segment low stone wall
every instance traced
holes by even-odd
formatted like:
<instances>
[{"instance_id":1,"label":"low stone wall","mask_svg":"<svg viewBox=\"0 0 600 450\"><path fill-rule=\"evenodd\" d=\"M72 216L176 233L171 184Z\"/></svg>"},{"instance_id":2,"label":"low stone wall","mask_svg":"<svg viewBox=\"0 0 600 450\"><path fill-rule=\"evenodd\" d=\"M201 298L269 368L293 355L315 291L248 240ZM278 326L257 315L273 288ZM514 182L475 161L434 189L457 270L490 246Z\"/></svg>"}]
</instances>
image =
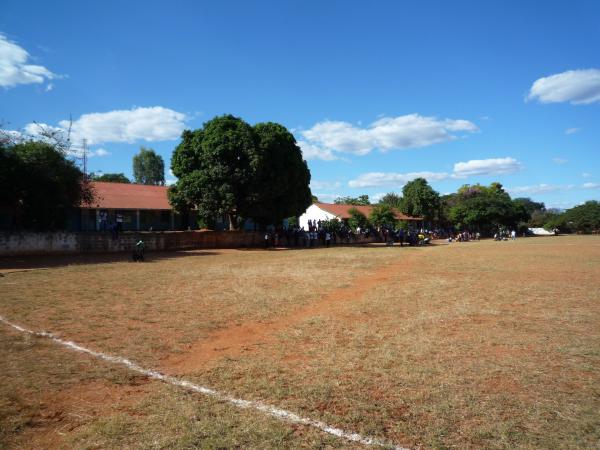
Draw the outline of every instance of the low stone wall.
<instances>
[{"instance_id":1,"label":"low stone wall","mask_svg":"<svg viewBox=\"0 0 600 450\"><path fill-rule=\"evenodd\" d=\"M168 231L164 232L122 232L117 239L113 239L109 232L70 233L66 232L42 233L0 233L0 256L19 255L86 253L103 253L132 251L135 244L139 239L144 240L146 251L161 251L203 248L233 248L256 247L262 244L261 233L252 232L215 231Z\"/></svg>"},{"instance_id":2,"label":"low stone wall","mask_svg":"<svg viewBox=\"0 0 600 450\"><path fill-rule=\"evenodd\" d=\"M118 239L113 239L109 232L95 232L73 233L68 232L38 233L14 233L0 232L0 256L27 255L128 252L133 250L135 243L142 238L146 251L162 251L192 249L243 248L262 247L264 243L264 234L257 232L231 231L175 231L153 232L132 232L120 232ZM377 241L374 237L366 238L361 236L352 242L356 244L364 244Z\"/></svg>"}]
</instances>

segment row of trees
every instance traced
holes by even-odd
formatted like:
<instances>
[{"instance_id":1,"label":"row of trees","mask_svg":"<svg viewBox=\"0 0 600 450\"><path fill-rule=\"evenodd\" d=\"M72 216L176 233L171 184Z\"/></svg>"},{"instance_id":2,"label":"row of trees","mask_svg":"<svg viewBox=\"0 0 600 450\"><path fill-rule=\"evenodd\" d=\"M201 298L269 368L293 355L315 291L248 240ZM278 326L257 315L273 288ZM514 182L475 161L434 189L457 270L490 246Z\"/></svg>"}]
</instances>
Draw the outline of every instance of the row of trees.
<instances>
[{"instance_id":1,"label":"row of trees","mask_svg":"<svg viewBox=\"0 0 600 450\"><path fill-rule=\"evenodd\" d=\"M251 219L260 226L281 223L284 218L300 215L313 202L309 186L310 172L293 135L283 126L272 122L262 123L252 126L241 119L228 114L207 121L201 129L184 131L181 142L174 151L171 164L172 173L179 179L169 190L169 199L173 207L180 212L195 208L205 225L210 226L215 217L224 216L228 217L231 229L237 229L245 219Z\"/></svg>"},{"instance_id":2,"label":"row of trees","mask_svg":"<svg viewBox=\"0 0 600 450\"><path fill-rule=\"evenodd\" d=\"M591 201L563 212L545 208L544 203L532 201L528 198L511 198L500 183L493 183L488 186L476 185L464 185L455 193L441 196L422 178L418 178L404 185L401 195L391 192L381 198L378 205L386 205L408 215L421 217L431 226L436 226L477 231L485 235L491 235L499 228L510 228L522 231L529 227L543 227L550 230L556 228L566 232L589 232L600 229L600 207L598 202ZM358 205L370 204L368 196L364 195L357 197L340 197L334 202ZM362 223L367 219L353 216L352 220L358 224Z\"/></svg>"}]
</instances>

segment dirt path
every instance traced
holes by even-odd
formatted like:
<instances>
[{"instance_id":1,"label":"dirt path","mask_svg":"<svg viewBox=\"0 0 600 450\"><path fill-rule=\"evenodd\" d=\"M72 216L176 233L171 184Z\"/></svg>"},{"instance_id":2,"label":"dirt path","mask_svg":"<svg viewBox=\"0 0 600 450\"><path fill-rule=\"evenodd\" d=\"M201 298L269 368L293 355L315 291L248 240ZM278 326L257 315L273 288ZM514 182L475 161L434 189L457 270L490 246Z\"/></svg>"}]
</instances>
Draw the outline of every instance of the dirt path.
<instances>
[{"instance_id":1,"label":"dirt path","mask_svg":"<svg viewBox=\"0 0 600 450\"><path fill-rule=\"evenodd\" d=\"M215 332L208 337L191 345L189 351L183 354L176 354L163 359L162 368L169 373L182 374L193 372L205 368L215 361L227 357L232 358L247 352L256 350L258 346L268 344L274 341L277 333L293 326L311 317L327 315L331 314L336 306L343 302L359 300L367 292L376 286L391 280L401 271L406 271L407 265L411 265L417 256L416 252L400 259L394 264L379 268L374 272L355 277L349 285L333 290L315 302L294 311L271 322L250 322L240 325L235 325L224 328Z\"/></svg>"}]
</instances>

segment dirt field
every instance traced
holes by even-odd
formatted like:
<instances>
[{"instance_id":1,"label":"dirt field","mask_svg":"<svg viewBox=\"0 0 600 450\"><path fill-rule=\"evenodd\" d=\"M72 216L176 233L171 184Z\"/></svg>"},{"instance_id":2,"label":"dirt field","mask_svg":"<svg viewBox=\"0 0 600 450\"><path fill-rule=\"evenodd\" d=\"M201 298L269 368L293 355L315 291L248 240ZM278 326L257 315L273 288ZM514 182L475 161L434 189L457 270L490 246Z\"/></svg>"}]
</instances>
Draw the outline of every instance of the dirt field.
<instances>
[{"instance_id":1,"label":"dirt field","mask_svg":"<svg viewBox=\"0 0 600 450\"><path fill-rule=\"evenodd\" d=\"M340 428L408 448L600 448L600 237L560 237L498 242L485 241L416 248L361 247L290 251L200 251L150 255L147 263L133 264L117 256L105 259L79 258L74 265L68 258L0 260L0 316L35 331L45 330L94 350L131 359L137 363L243 399L261 401ZM289 424L250 408L245 409L144 377L128 370L61 347L46 338L29 336L0 323L0 448L136 448L153 449L224 448L366 448L307 426Z\"/></svg>"}]
</instances>

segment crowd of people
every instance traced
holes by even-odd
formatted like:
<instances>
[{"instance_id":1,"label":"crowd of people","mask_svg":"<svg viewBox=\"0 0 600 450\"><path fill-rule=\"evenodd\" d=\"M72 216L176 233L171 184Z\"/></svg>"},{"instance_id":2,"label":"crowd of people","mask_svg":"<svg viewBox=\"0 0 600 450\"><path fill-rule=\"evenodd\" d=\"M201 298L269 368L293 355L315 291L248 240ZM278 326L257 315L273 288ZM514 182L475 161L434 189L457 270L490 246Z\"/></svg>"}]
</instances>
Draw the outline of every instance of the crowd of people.
<instances>
[{"instance_id":1,"label":"crowd of people","mask_svg":"<svg viewBox=\"0 0 600 450\"><path fill-rule=\"evenodd\" d=\"M479 232L462 231L464 232L459 232L448 236L448 242L462 242L475 241L479 241L481 236Z\"/></svg>"},{"instance_id":2,"label":"crowd of people","mask_svg":"<svg viewBox=\"0 0 600 450\"><path fill-rule=\"evenodd\" d=\"M435 234L427 230L410 228L406 230L402 228L388 227L373 228L369 227L362 229L358 226L355 230L347 224L336 220L308 220L307 227L291 226L264 231L264 248L284 246L290 248L328 247L334 245L357 243L373 237L387 245L391 245L395 243L411 245L423 245L429 243Z\"/></svg>"},{"instance_id":3,"label":"crowd of people","mask_svg":"<svg viewBox=\"0 0 600 450\"><path fill-rule=\"evenodd\" d=\"M445 239L449 242L460 242L479 241L481 237L480 231L460 231L438 228L431 230L422 228L385 226L376 228L372 227L352 229L347 223L335 220L308 220L307 227L292 226L272 230L264 232L264 244L265 248L282 246L292 248L328 247L334 245L357 243L373 237L378 241L390 246L396 244L414 246L425 245L435 239ZM495 241L514 240L518 237L516 231L503 228L499 228L493 236Z\"/></svg>"},{"instance_id":4,"label":"crowd of people","mask_svg":"<svg viewBox=\"0 0 600 450\"><path fill-rule=\"evenodd\" d=\"M512 240L516 240L517 233L514 229L510 231L507 229L501 229L496 233L493 235L494 241L506 241L510 239Z\"/></svg>"},{"instance_id":5,"label":"crowd of people","mask_svg":"<svg viewBox=\"0 0 600 450\"><path fill-rule=\"evenodd\" d=\"M449 234L447 238L448 242L458 242L479 241L481 236L479 232L463 231L462 232L454 233ZM499 228L497 232L493 236L494 241L501 241L516 240L517 236L516 230L509 230L505 228Z\"/></svg>"}]
</instances>

